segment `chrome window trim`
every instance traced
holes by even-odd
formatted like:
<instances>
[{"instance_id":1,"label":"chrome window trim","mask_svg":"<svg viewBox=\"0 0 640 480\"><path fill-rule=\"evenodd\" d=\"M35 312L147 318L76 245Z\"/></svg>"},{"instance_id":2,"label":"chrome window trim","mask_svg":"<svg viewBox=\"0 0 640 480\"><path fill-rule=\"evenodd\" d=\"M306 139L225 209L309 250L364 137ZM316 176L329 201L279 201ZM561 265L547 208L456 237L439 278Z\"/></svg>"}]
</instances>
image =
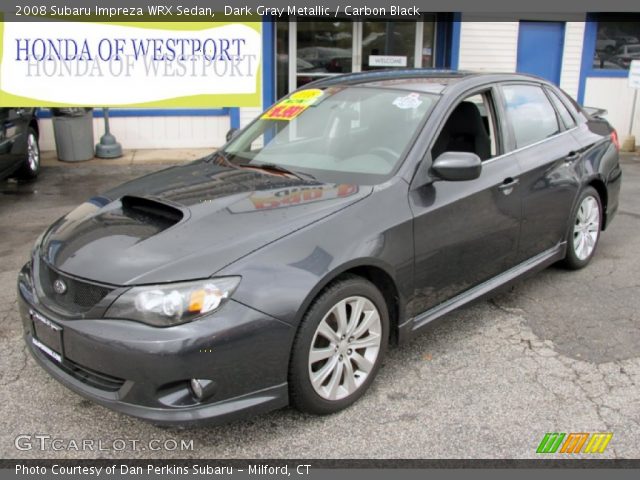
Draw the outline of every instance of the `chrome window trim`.
<instances>
[{"instance_id":1,"label":"chrome window trim","mask_svg":"<svg viewBox=\"0 0 640 480\"><path fill-rule=\"evenodd\" d=\"M575 130L578 129L578 125L572 128L558 133L546 138L525 146L517 148L508 152L504 153L500 155L489 159L481 163L484 165L507 156L514 154L543 143L555 138L558 138Z\"/></svg>"}]
</instances>

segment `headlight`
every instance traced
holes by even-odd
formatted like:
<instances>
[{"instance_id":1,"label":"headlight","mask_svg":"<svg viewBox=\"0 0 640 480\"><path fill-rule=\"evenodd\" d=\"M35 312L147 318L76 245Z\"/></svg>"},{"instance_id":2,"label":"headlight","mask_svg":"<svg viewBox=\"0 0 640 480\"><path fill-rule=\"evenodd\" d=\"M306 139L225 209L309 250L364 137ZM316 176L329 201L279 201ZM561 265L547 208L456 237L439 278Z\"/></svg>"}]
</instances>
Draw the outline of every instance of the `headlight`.
<instances>
[{"instance_id":1,"label":"headlight","mask_svg":"<svg viewBox=\"0 0 640 480\"><path fill-rule=\"evenodd\" d=\"M212 312L221 306L232 294L240 282L240 277L222 277L191 282L139 287L134 287L122 294L111 306L105 314L106 318L119 318L140 321L154 326L165 327L179 324L191 321L204 314Z\"/></svg>"}]
</instances>

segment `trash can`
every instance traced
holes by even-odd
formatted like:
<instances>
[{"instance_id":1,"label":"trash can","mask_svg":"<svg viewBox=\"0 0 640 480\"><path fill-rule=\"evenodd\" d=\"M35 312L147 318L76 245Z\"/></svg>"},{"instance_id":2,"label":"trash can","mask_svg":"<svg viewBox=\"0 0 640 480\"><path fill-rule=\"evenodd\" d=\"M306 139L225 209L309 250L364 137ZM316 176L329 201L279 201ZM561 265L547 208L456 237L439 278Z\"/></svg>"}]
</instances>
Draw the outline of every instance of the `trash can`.
<instances>
[{"instance_id":1,"label":"trash can","mask_svg":"<svg viewBox=\"0 0 640 480\"><path fill-rule=\"evenodd\" d=\"M60 161L74 162L88 160L94 157L94 141L92 108L52 108L53 125L57 156Z\"/></svg>"}]
</instances>

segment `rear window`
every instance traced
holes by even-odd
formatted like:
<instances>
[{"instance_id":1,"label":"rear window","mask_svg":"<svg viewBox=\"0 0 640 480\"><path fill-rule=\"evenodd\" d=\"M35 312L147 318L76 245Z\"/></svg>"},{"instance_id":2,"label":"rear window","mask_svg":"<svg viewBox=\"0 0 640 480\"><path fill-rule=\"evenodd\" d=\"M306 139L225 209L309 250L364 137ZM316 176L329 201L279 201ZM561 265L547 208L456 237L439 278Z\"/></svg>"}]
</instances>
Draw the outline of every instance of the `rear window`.
<instances>
[{"instance_id":1,"label":"rear window","mask_svg":"<svg viewBox=\"0 0 640 480\"><path fill-rule=\"evenodd\" d=\"M575 127L576 123L573 117L565 105L554 91L547 89L547 91L556 109L557 110L564 125L567 129Z\"/></svg>"},{"instance_id":2,"label":"rear window","mask_svg":"<svg viewBox=\"0 0 640 480\"><path fill-rule=\"evenodd\" d=\"M521 148L545 139L559 133L560 129L555 111L541 87L532 85L506 85L502 87L505 100L505 107L508 121L511 125L515 136L516 148Z\"/></svg>"}]
</instances>

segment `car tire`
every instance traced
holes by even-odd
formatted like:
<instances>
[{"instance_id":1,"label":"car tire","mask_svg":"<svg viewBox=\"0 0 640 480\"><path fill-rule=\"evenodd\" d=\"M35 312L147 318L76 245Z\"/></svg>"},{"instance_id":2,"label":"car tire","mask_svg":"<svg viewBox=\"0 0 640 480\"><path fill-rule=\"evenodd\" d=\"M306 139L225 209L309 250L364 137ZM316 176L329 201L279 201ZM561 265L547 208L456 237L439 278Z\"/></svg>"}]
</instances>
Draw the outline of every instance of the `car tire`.
<instances>
[{"instance_id":1,"label":"car tire","mask_svg":"<svg viewBox=\"0 0 640 480\"><path fill-rule=\"evenodd\" d=\"M29 128L27 135L27 155L23 164L16 173L16 177L20 180L28 181L36 178L40 171L40 151L37 134L33 128Z\"/></svg>"},{"instance_id":2,"label":"car tire","mask_svg":"<svg viewBox=\"0 0 640 480\"><path fill-rule=\"evenodd\" d=\"M602 228L603 212L602 204L598 192L592 187L586 187L580 194L576 203L576 207L571 217L571 222L567 239L567 252L564 261L564 266L570 269L575 270L583 268L591 261L596 251Z\"/></svg>"},{"instance_id":3,"label":"car tire","mask_svg":"<svg viewBox=\"0 0 640 480\"><path fill-rule=\"evenodd\" d=\"M364 394L377 374L388 346L389 332L389 318L388 309L383 295L372 283L359 276L348 275L329 285L313 302L303 318L294 342L289 370L289 381L290 399L293 406L303 412L317 414L329 414L342 410L355 402Z\"/></svg>"}]
</instances>

